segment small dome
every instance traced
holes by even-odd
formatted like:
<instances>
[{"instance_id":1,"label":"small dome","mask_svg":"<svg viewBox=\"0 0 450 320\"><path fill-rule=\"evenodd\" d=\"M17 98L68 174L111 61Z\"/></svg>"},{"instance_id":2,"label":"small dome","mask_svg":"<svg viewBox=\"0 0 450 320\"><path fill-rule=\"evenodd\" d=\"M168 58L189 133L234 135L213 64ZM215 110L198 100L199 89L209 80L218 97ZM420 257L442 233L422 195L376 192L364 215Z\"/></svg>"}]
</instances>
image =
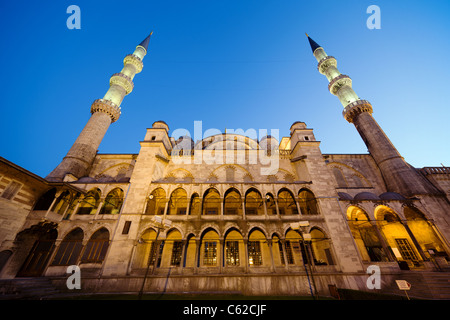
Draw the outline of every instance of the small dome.
<instances>
[{"instance_id":1,"label":"small dome","mask_svg":"<svg viewBox=\"0 0 450 320\"><path fill-rule=\"evenodd\" d=\"M400 194L393 192L385 192L378 197L383 200L406 200L406 198Z\"/></svg>"},{"instance_id":2,"label":"small dome","mask_svg":"<svg viewBox=\"0 0 450 320\"><path fill-rule=\"evenodd\" d=\"M295 122L291 125L290 130L291 135L292 135L295 129L306 129L307 127L305 122L297 121Z\"/></svg>"},{"instance_id":3,"label":"small dome","mask_svg":"<svg viewBox=\"0 0 450 320\"><path fill-rule=\"evenodd\" d=\"M161 121L157 121L153 123L152 128L163 128L167 130L168 131L169 131L169 127L166 122L159 120Z\"/></svg>"},{"instance_id":4,"label":"small dome","mask_svg":"<svg viewBox=\"0 0 450 320\"><path fill-rule=\"evenodd\" d=\"M357 200L380 200L380 198L376 195L372 193L368 192L362 192L355 195L354 199Z\"/></svg>"},{"instance_id":5,"label":"small dome","mask_svg":"<svg viewBox=\"0 0 450 320\"><path fill-rule=\"evenodd\" d=\"M350 194L343 192L338 192L339 198L342 200L353 200L353 198Z\"/></svg>"}]
</instances>

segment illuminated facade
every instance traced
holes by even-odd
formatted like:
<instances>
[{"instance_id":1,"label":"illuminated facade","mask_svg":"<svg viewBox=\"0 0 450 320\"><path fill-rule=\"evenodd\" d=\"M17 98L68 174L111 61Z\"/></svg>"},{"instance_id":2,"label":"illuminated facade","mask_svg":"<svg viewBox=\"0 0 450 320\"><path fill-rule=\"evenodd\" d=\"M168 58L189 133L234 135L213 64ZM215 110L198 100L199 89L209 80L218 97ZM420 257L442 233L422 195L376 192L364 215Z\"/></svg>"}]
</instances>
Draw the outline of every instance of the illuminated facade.
<instances>
[{"instance_id":1,"label":"illuminated facade","mask_svg":"<svg viewBox=\"0 0 450 320\"><path fill-rule=\"evenodd\" d=\"M369 148L369 154L323 154L311 128L299 121L292 124L289 136L277 139L270 135L254 138L234 133L220 133L195 142L189 137L171 138L169 127L164 121L156 121L146 132L138 154L100 154L96 152L110 124L119 119L122 99L133 90L133 77L143 69L142 61L148 50L150 35L125 59L122 71L113 75L106 95L92 104L90 120L60 165L44 179L1 158L0 172L0 279L45 276L64 291L67 266L79 265L82 276L82 289L86 292L138 292L142 287L145 292L236 292L252 295L294 295L316 293L329 296L329 285L350 289L367 290L367 266L376 265L381 269L381 291L396 292L395 280L400 276L418 287L435 274L449 275L450 204L450 168L415 168L407 164L372 117L372 106L368 101L360 99L352 89L350 77L339 73L336 59L327 55L321 46L308 37L320 71L329 81L329 89L344 105L343 117L355 126ZM415 295L436 298L449 297L450 293L434 289L430 284Z\"/></svg>"}]
</instances>

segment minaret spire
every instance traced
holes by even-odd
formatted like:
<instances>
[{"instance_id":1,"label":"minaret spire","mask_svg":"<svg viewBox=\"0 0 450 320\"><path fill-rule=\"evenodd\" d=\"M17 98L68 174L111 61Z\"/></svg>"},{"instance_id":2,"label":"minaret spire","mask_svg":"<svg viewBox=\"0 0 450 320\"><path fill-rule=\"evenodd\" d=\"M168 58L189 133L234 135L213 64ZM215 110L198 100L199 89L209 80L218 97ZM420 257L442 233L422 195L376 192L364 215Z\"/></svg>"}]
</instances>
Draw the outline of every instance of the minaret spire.
<instances>
[{"instance_id":1,"label":"minaret spire","mask_svg":"<svg viewBox=\"0 0 450 320\"><path fill-rule=\"evenodd\" d=\"M318 44L312 39L311 39L307 33L304 34L308 37L308 38L311 48L313 52L313 54L315 50L319 48L320 48L322 47Z\"/></svg>"},{"instance_id":2,"label":"minaret spire","mask_svg":"<svg viewBox=\"0 0 450 320\"><path fill-rule=\"evenodd\" d=\"M148 47L150 39L153 33L153 31L151 31L149 35L137 46L139 46L143 47L147 52L148 48Z\"/></svg>"},{"instance_id":3,"label":"minaret spire","mask_svg":"<svg viewBox=\"0 0 450 320\"><path fill-rule=\"evenodd\" d=\"M63 160L45 179L52 181L60 181L68 179L65 175L71 174L70 180L77 179L87 175L97 152L99 146L111 123L117 121L121 114L121 110L120 106L124 97L132 92L134 85L133 80L135 75L143 70L143 60L147 52L149 42L152 32L136 48L133 53L126 56L123 61L124 65L123 69L118 73L113 74L110 79L110 87L102 99L95 100L91 106L91 117L73 145Z\"/></svg>"},{"instance_id":4,"label":"minaret spire","mask_svg":"<svg viewBox=\"0 0 450 320\"><path fill-rule=\"evenodd\" d=\"M353 123L361 136L371 155L377 164L384 178L388 190L409 196L421 194L428 194L439 193L439 191L424 178L410 165L405 161L381 128L372 116L373 108L369 101L360 99L352 88L352 81L350 77L340 73L337 67L337 60L333 57L327 55L322 47L320 46L306 34L318 64L318 71L322 74L326 76L329 82L328 87L330 93L337 96L344 108L343 113L344 118L350 123Z\"/></svg>"}]
</instances>

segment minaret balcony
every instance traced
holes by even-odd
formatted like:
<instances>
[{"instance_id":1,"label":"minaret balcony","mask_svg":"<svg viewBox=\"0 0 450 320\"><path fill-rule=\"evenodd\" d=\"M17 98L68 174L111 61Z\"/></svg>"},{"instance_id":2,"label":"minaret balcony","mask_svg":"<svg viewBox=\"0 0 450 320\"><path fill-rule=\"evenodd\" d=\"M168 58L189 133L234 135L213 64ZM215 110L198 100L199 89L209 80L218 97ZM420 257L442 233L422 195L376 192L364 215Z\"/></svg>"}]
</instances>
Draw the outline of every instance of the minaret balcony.
<instances>
[{"instance_id":1,"label":"minaret balcony","mask_svg":"<svg viewBox=\"0 0 450 320\"><path fill-rule=\"evenodd\" d=\"M372 106L369 101L365 100L358 100L349 104L344 108L343 113L344 118L350 123L352 123L354 118L354 117L363 112L367 112L371 114L372 114L373 110Z\"/></svg>"},{"instance_id":2,"label":"minaret balcony","mask_svg":"<svg viewBox=\"0 0 450 320\"><path fill-rule=\"evenodd\" d=\"M114 73L110 79L110 86L114 85L118 85L125 89L126 93L127 94L128 94L132 91L134 87L134 83L132 82L131 78L121 73Z\"/></svg>"},{"instance_id":3,"label":"minaret balcony","mask_svg":"<svg viewBox=\"0 0 450 320\"><path fill-rule=\"evenodd\" d=\"M124 61L123 60L124 65L130 64L134 66L136 71L136 74L141 72L143 68L143 63L141 59L136 55L132 54L127 54L129 55L125 56Z\"/></svg>"},{"instance_id":4,"label":"minaret balcony","mask_svg":"<svg viewBox=\"0 0 450 320\"><path fill-rule=\"evenodd\" d=\"M337 95L337 93L342 87L347 86L351 87L352 85L352 81L350 77L342 74L338 76L331 80L328 86L329 91L334 95Z\"/></svg>"},{"instance_id":5,"label":"minaret balcony","mask_svg":"<svg viewBox=\"0 0 450 320\"><path fill-rule=\"evenodd\" d=\"M325 74L326 71L329 67L334 66L332 67L337 67L337 60L332 56L327 56L319 61L318 66L317 65L318 70L321 74Z\"/></svg>"},{"instance_id":6,"label":"minaret balcony","mask_svg":"<svg viewBox=\"0 0 450 320\"><path fill-rule=\"evenodd\" d=\"M93 114L96 112L103 112L108 114L111 118L112 123L116 121L117 121L121 114L121 108L111 101L103 99L96 99L91 106L91 113Z\"/></svg>"}]
</instances>

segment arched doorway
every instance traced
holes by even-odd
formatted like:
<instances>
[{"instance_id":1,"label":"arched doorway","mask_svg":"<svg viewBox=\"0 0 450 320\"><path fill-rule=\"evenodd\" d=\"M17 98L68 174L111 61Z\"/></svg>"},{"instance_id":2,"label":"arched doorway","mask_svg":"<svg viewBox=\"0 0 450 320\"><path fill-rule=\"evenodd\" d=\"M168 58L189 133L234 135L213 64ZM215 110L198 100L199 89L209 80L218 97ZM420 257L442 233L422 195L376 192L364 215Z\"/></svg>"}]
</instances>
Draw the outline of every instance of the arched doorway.
<instances>
[{"instance_id":1,"label":"arched doorway","mask_svg":"<svg viewBox=\"0 0 450 320\"><path fill-rule=\"evenodd\" d=\"M415 207L408 206L404 208L404 213L408 226L421 248L427 255L439 256L444 257L448 257L445 246L441 240L431 224L420 210Z\"/></svg>"},{"instance_id":2,"label":"arched doorway","mask_svg":"<svg viewBox=\"0 0 450 320\"><path fill-rule=\"evenodd\" d=\"M358 207L354 206L350 206L347 210L347 219L352 235L361 255L363 261L371 261L375 262L388 261L387 253L384 250L376 229L376 226L372 225L365 211Z\"/></svg>"},{"instance_id":3,"label":"arched doorway","mask_svg":"<svg viewBox=\"0 0 450 320\"><path fill-rule=\"evenodd\" d=\"M15 242L21 243L21 246L26 248L33 243L32 247L17 274L17 277L37 277L43 274L48 264L50 258L55 248L55 240L57 239L58 233L54 225L52 224L40 224L24 231L19 234Z\"/></svg>"},{"instance_id":4,"label":"arched doorway","mask_svg":"<svg viewBox=\"0 0 450 320\"><path fill-rule=\"evenodd\" d=\"M375 210L375 216L377 223L379 229L383 235L388 245L391 249L395 257L399 261L404 261L411 267L419 266L422 260L420 253L414 243L414 239L412 239L410 234L401 221L398 215L390 208L381 204Z\"/></svg>"}]
</instances>

